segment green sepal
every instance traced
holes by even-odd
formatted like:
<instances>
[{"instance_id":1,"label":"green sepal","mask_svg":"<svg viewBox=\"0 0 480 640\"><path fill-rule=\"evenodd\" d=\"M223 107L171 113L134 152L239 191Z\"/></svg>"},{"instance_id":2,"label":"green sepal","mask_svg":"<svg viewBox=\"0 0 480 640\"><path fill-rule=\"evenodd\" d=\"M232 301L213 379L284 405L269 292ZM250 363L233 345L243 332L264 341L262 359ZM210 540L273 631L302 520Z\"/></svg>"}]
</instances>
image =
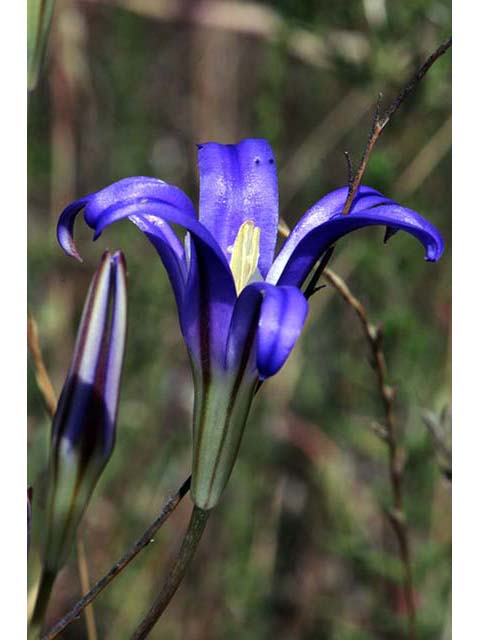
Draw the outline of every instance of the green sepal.
<instances>
[{"instance_id":1,"label":"green sepal","mask_svg":"<svg viewBox=\"0 0 480 640\"><path fill-rule=\"evenodd\" d=\"M43 565L45 569L56 573L67 560L72 548L78 526L106 462L98 457L92 457L86 466L80 463L78 451L73 450L67 451L61 448L56 458L50 461L49 469L47 495L47 507L43 548Z\"/></svg>"},{"instance_id":2,"label":"green sepal","mask_svg":"<svg viewBox=\"0 0 480 640\"><path fill-rule=\"evenodd\" d=\"M258 379L257 375L246 374L239 383L235 376L224 372L214 374L206 387L202 388L196 393L194 415L192 481L191 496L196 505L206 511L216 506L230 477L236 460L248 414L252 403Z\"/></svg>"}]
</instances>

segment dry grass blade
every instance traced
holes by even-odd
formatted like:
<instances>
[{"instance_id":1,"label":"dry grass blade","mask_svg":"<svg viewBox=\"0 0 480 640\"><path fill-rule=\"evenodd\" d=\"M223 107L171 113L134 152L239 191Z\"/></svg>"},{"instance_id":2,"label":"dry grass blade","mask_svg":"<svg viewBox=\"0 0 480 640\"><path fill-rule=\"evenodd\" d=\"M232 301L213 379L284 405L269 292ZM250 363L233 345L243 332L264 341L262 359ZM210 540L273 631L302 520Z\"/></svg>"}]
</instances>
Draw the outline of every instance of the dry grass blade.
<instances>
[{"instance_id":1,"label":"dry grass blade","mask_svg":"<svg viewBox=\"0 0 480 640\"><path fill-rule=\"evenodd\" d=\"M55 413L57 404L57 400L55 392L46 368L44 362L41 350L37 326L33 316L29 313L27 317L27 334L28 348L31 355L37 384L48 412L52 418Z\"/></svg>"},{"instance_id":2,"label":"dry grass blade","mask_svg":"<svg viewBox=\"0 0 480 640\"><path fill-rule=\"evenodd\" d=\"M84 544L79 534L77 534L77 563L81 587L83 597L90 591L90 580ZM84 611L86 626L88 640L97 640L98 636L97 634L94 613L92 604L89 606L85 607Z\"/></svg>"},{"instance_id":3,"label":"dry grass blade","mask_svg":"<svg viewBox=\"0 0 480 640\"><path fill-rule=\"evenodd\" d=\"M429 175L442 160L451 148L451 136L452 120L450 116L441 126L405 169L396 182L395 188L398 193L404 196L409 196L417 190L424 182Z\"/></svg>"},{"instance_id":4,"label":"dry grass blade","mask_svg":"<svg viewBox=\"0 0 480 640\"><path fill-rule=\"evenodd\" d=\"M452 42L451 37L443 43L431 54L396 97L385 111L380 116L381 108L381 101L382 97L380 93L377 101L375 113L370 134L366 145L357 171L352 181L349 180L349 186L348 195L342 211L343 215L348 215L350 211L357 192L359 188L371 154L376 143L398 109L404 101L415 89L419 83L425 76L431 67L451 46Z\"/></svg>"},{"instance_id":5,"label":"dry grass blade","mask_svg":"<svg viewBox=\"0 0 480 640\"><path fill-rule=\"evenodd\" d=\"M344 137L364 116L370 107L371 98L365 93L355 89L347 92L343 97L312 131L308 133L305 139L289 157L279 173L279 181L282 191L281 198L284 211L306 181L317 171L320 164Z\"/></svg>"}]
</instances>

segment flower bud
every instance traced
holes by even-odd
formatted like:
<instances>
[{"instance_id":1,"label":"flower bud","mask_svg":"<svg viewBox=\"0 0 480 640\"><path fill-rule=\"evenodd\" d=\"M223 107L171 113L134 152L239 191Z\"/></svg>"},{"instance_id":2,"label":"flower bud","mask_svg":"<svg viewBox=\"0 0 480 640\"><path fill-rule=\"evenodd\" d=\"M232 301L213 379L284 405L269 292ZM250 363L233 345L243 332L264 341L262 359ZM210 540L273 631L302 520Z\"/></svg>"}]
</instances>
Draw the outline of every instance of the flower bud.
<instances>
[{"instance_id":1,"label":"flower bud","mask_svg":"<svg viewBox=\"0 0 480 640\"><path fill-rule=\"evenodd\" d=\"M44 566L49 571L56 572L67 559L76 529L94 488L113 450L120 381L126 332L126 265L121 251L112 255L106 251L91 283L85 304L78 333L73 357L53 421L50 452Z\"/></svg>"}]
</instances>

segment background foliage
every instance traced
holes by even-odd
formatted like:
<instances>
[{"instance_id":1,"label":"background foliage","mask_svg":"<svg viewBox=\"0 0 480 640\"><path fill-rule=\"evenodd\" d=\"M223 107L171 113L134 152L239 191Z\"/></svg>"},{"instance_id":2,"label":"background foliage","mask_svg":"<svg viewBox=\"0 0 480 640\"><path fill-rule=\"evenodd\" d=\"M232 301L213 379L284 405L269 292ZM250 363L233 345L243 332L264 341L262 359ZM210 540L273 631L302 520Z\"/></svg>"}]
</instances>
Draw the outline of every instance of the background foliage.
<instances>
[{"instance_id":1,"label":"background foliage","mask_svg":"<svg viewBox=\"0 0 480 640\"><path fill-rule=\"evenodd\" d=\"M358 160L369 129L373 102L381 89L389 101L421 61L450 33L450 5L445 0L412 0L407 3L370 0L330 3L287 0L255 3L58 0L46 66L29 104L29 306L37 321L48 367L58 391L65 375L88 282L103 248L124 248L129 266L129 330L116 448L84 520L82 532L92 579L99 577L150 522L164 500L189 473L192 390L188 363L166 274L152 249L128 221L114 226L94 246L84 225L78 224L78 243L86 262L80 266L62 255L55 241L55 222L62 208L74 198L129 175L154 175L180 186L195 199L198 191L194 143L210 140L233 142L245 137L268 137L274 149L279 170L281 211L290 225L322 194L346 183L345 148ZM405 620L396 543L383 511L390 501L385 447L370 426L383 415L359 322L340 297L327 288L313 299L306 333L283 371L265 386L252 414L235 470L223 501L212 517L199 553L182 587L151 637L160 639L295 639L363 640L404 638ZM385 248L381 230L365 230L339 243L333 265L385 329L385 349L392 382L398 388L396 412L406 452L406 506L413 547L415 590L419 614L419 639L450 638L450 486L441 473L432 440L420 417L424 408L438 413L450 403L450 55L441 59L388 127L371 160L365 182L427 216L444 234L447 250L439 265L426 264L418 243L399 234ZM188 497L152 544L94 605L98 636L107 640L128 638L158 586L189 516ZM29 378L29 481L34 487L34 516L41 511L41 487L50 427L32 374ZM53 623L81 593L74 555L58 579L48 618ZM85 638L83 619L66 630L64 638ZM36 548L31 555L31 582L36 581Z\"/></svg>"}]
</instances>

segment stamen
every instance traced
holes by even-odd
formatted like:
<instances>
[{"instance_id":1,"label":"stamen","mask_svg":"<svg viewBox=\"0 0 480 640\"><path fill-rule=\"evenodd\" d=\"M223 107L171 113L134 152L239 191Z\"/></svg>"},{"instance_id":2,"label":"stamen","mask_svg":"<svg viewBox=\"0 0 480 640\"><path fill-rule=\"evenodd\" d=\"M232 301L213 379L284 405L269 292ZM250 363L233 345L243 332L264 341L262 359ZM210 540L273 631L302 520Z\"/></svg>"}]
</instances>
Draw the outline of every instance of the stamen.
<instances>
[{"instance_id":1,"label":"stamen","mask_svg":"<svg viewBox=\"0 0 480 640\"><path fill-rule=\"evenodd\" d=\"M232 256L230 261L230 265L238 294L242 291L245 286L249 283L250 279L255 272L257 268L259 257L260 228L255 226L253 221L248 220L241 225L232 248Z\"/></svg>"}]
</instances>

